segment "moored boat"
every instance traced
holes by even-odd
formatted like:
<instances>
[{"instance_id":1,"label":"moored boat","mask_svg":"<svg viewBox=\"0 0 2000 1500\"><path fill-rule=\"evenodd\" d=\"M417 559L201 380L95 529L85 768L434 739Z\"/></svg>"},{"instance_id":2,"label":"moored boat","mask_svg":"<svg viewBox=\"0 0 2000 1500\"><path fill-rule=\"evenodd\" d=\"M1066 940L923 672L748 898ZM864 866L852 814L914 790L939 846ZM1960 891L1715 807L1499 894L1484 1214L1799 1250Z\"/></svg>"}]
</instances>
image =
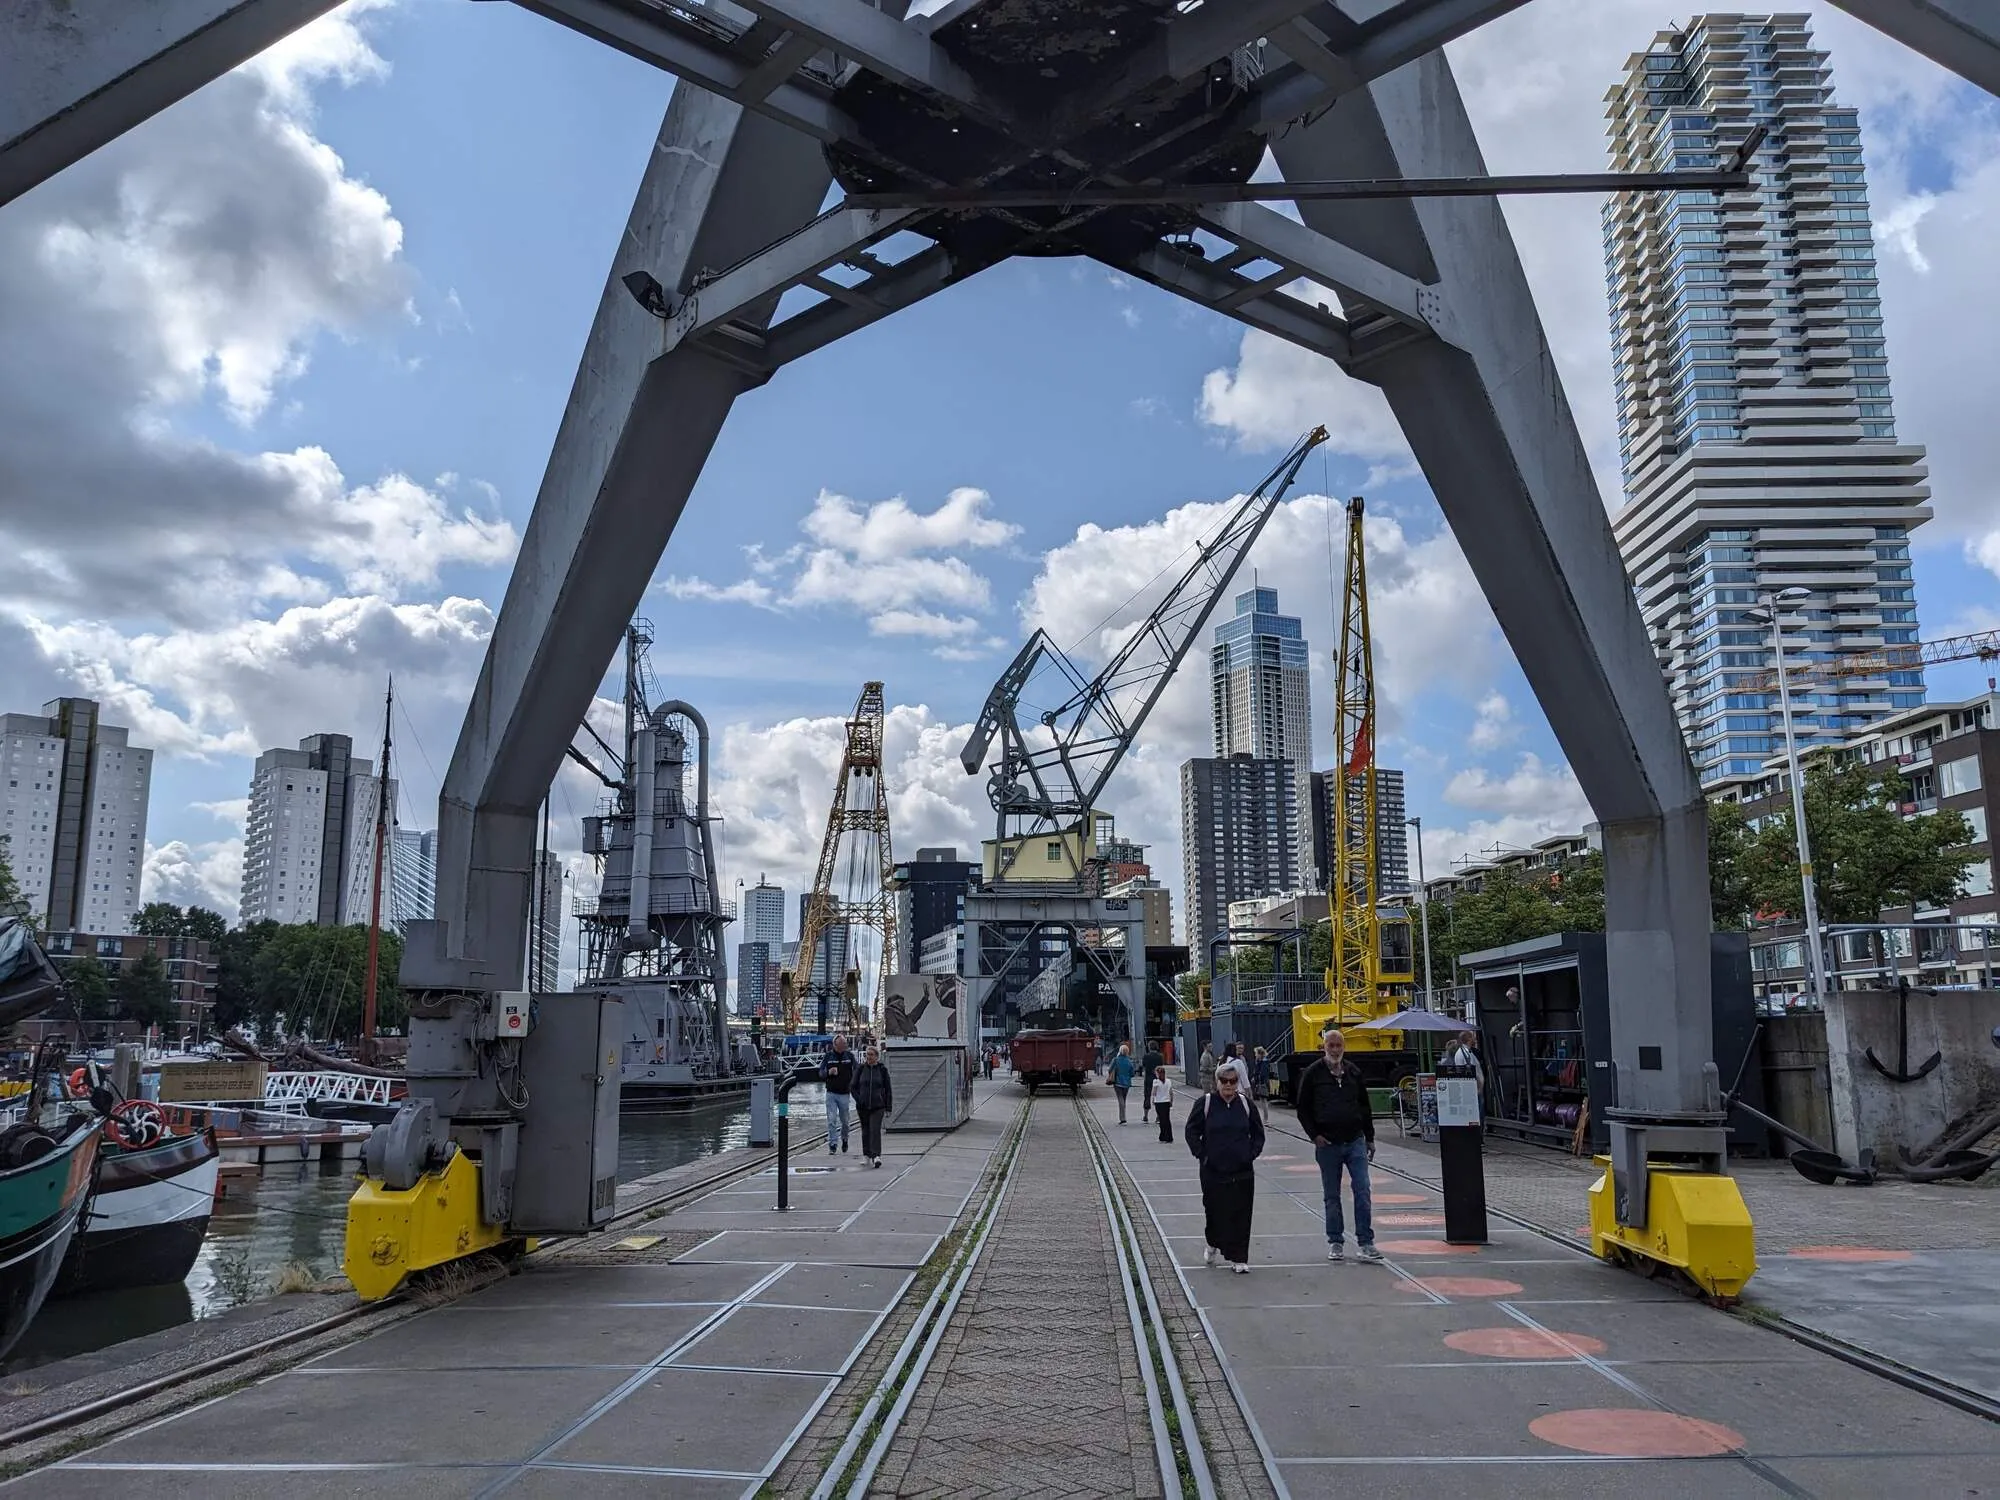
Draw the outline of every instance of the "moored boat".
<instances>
[{"instance_id":1,"label":"moored boat","mask_svg":"<svg viewBox=\"0 0 2000 1500\"><path fill-rule=\"evenodd\" d=\"M73 1236L51 1295L59 1296L131 1287L172 1284L186 1279L199 1252L215 1201L220 1155L211 1127L176 1135L169 1133L159 1107L138 1099L114 1109L98 1165L96 1185L77 1233Z\"/></svg>"},{"instance_id":2,"label":"moored boat","mask_svg":"<svg viewBox=\"0 0 2000 1500\"><path fill-rule=\"evenodd\" d=\"M80 1111L63 1111L51 1119L32 1116L0 1133L0 1359L4 1357L38 1313L58 1274L90 1192L102 1133L100 1120Z\"/></svg>"}]
</instances>

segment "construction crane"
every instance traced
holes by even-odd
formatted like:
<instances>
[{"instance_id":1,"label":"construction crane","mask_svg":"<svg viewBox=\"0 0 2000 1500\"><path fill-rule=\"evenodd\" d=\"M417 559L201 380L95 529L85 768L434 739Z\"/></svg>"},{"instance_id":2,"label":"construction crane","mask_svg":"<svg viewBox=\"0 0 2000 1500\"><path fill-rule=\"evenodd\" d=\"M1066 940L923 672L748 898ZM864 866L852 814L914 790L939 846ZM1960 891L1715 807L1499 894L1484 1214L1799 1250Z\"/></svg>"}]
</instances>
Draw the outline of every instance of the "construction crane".
<instances>
[{"instance_id":1,"label":"construction crane","mask_svg":"<svg viewBox=\"0 0 2000 1500\"><path fill-rule=\"evenodd\" d=\"M1787 665L1787 678L1794 687L1885 675L1892 672L1919 670L1927 666L1968 659L2000 660L2000 630L1989 630L1907 645L1886 646L1877 650ZM1730 679L1730 692L1777 692L1778 683L1775 670L1754 672Z\"/></svg>"},{"instance_id":2,"label":"construction crane","mask_svg":"<svg viewBox=\"0 0 2000 1500\"><path fill-rule=\"evenodd\" d=\"M1028 841L1045 839L1061 857L1037 862L1031 877L1037 882L1084 884L1094 843L1093 814L1105 786L1255 540L1311 452L1329 437L1323 426L1302 437L1259 485L1239 502L1224 524L1100 671L1089 676L1038 628L991 689L960 759L968 775L977 775L997 738L1001 750L990 768L987 791L996 816L996 838L989 846L984 873L989 882L1007 880ZM1054 674L1060 699L1024 726L1021 717L1023 691L1046 672Z\"/></svg>"},{"instance_id":3,"label":"construction crane","mask_svg":"<svg viewBox=\"0 0 2000 1500\"><path fill-rule=\"evenodd\" d=\"M809 993L818 1003L818 1024L824 1028L838 992L841 1026L859 1030L866 1020L859 1001L859 972L853 949L853 934L860 928L874 929L880 936L879 976L873 1003L879 1007L887 996L889 976L894 972L895 910L889 883L894 873L888 792L883 765L885 714L883 682L867 682L845 727L845 744L815 880L805 902L795 969L780 974L780 997L788 1034L801 1030L803 1003ZM816 984L813 978L818 947L830 930L845 930L848 944L840 974L834 973L835 953L829 943L825 974ZM845 872L842 876L842 844L846 845Z\"/></svg>"},{"instance_id":4,"label":"construction crane","mask_svg":"<svg viewBox=\"0 0 2000 1500\"><path fill-rule=\"evenodd\" d=\"M1327 1001L1293 1008L1294 1069L1319 1054L1321 1033L1330 1026L1346 1027L1393 1012L1414 981L1408 917L1398 908L1385 911L1378 902L1376 716L1363 528L1364 500L1356 496L1349 501L1336 678L1337 789L1333 799L1333 867L1327 895L1331 928L1331 954L1325 977ZM1367 1054L1400 1054L1404 1044L1401 1032L1359 1031L1347 1035L1348 1048L1366 1068Z\"/></svg>"}]
</instances>

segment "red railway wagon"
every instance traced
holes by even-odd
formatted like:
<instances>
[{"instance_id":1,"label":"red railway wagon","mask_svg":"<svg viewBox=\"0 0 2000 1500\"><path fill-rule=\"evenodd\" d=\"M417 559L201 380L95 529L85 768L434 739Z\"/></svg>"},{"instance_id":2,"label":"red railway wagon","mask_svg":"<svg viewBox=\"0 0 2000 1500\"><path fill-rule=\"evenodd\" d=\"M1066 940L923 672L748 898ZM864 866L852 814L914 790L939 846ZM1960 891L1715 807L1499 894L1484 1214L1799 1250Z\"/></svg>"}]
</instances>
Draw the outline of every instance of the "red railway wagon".
<instances>
[{"instance_id":1,"label":"red railway wagon","mask_svg":"<svg viewBox=\"0 0 2000 1500\"><path fill-rule=\"evenodd\" d=\"M1082 1027L1044 1030L1021 1030L1011 1040L1011 1054L1014 1071L1032 1096L1042 1085L1067 1085L1074 1095L1088 1076L1097 1061L1098 1041L1094 1034Z\"/></svg>"}]
</instances>

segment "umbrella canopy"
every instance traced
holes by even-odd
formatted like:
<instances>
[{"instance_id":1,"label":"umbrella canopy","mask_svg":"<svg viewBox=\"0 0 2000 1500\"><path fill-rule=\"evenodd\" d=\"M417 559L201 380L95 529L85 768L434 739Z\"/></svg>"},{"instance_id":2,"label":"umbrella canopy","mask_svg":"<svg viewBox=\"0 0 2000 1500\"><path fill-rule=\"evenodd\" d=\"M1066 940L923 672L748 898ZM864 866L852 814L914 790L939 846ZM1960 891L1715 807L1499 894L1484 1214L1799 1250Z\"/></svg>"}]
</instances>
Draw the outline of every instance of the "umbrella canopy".
<instances>
[{"instance_id":1,"label":"umbrella canopy","mask_svg":"<svg viewBox=\"0 0 2000 1500\"><path fill-rule=\"evenodd\" d=\"M1468 1023L1428 1010L1414 1009L1399 1012L1393 1015L1362 1023L1352 1029L1362 1029L1413 1032L1456 1033L1470 1029Z\"/></svg>"}]
</instances>

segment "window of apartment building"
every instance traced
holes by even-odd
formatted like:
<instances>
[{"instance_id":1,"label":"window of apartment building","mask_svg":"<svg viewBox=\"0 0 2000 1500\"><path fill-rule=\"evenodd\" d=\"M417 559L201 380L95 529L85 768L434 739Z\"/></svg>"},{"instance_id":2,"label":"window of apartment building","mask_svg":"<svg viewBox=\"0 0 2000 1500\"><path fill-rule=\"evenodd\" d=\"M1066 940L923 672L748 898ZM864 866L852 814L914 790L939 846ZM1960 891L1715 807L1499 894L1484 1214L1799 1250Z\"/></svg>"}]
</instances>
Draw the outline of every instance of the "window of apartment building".
<instances>
[{"instance_id":1,"label":"window of apartment building","mask_svg":"<svg viewBox=\"0 0 2000 1500\"><path fill-rule=\"evenodd\" d=\"M1994 887L1992 861L1988 859L1979 861L1967 868L1962 875L1963 887L1962 896L1967 898L1993 895Z\"/></svg>"},{"instance_id":2,"label":"window of apartment building","mask_svg":"<svg viewBox=\"0 0 2000 1500\"><path fill-rule=\"evenodd\" d=\"M1982 786L1980 762L1977 755L1942 763L1938 767L1940 795L1948 797L1978 790Z\"/></svg>"}]
</instances>

